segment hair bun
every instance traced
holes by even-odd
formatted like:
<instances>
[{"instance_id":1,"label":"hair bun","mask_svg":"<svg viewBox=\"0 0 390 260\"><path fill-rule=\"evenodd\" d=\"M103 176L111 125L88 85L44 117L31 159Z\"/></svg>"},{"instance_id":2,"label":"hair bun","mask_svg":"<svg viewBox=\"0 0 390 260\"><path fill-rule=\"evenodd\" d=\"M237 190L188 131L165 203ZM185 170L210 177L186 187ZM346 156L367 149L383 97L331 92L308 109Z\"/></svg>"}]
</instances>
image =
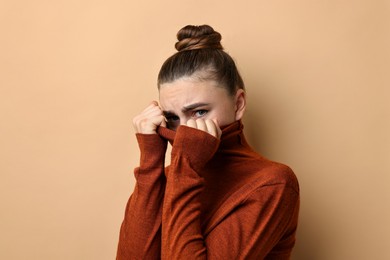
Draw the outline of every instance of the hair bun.
<instances>
[{"instance_id":1,"label":"hair bun","mask_svg":"<svg viewBox=\"0 0 390 260\"><path fill-rule=\"evenodd\" d=\"M201 49L223 49L223 48L220 42L222 37L220 33L216 32L211 26L207 25L196 26L192 25L187 25L178 32L177 35L178 42L175 44L175 48L179 51L183 51Z\"/></svg>"}]
</instances>

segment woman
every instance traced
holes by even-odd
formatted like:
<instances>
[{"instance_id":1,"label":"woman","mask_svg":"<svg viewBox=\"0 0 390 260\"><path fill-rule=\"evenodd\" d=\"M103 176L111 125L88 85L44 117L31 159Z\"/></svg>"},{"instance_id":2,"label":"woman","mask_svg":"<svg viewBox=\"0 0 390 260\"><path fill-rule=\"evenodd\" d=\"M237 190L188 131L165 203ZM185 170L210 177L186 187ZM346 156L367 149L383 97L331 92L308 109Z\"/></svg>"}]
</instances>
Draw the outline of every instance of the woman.
<instances>
[{"instance_id":1,"label":"woman","mask_svg":"<svg viewBox=\"0 0 390 260\"><path fill-rule=\"evenodd\" d=\"M291 169L284 165L270 161L254 152L246 142L241 121L246 107L244 84L232 58L223 51L220 43L221 35L208 25L202 26L186 26L177 33L178 41L175 46L178 51L163 64L158 77L158 83L160 98L160 107L155 100L139 115L133 121L141 153L140 166L135 170L136 184L134 191L128 202L121 228L117 255L117 259L283 259L289 258L295 242L299 205L299 189L297 180ZM171 162L165 169L164 164L167 141L172 143Z\"/></svg>"}]
</instances>

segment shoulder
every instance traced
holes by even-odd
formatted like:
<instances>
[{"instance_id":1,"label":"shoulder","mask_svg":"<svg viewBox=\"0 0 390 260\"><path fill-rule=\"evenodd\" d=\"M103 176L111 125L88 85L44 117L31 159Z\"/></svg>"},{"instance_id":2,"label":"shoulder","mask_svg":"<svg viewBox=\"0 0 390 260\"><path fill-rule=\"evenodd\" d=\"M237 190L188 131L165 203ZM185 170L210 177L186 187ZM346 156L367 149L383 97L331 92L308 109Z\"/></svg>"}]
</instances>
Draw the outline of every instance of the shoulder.
<instances>
[{"instance_id":1,"label":"shoulder","mask_svg":"<svg viewBox=\"0 0 390 260\"><path fill-rule=\"evenodd\" d=\"M244 139L245 155L240 163L242 168L248 176L252 186L259 187L265 186L276 185L290 187L295 190L299 193L299 185L298 180L293 170L287 165L283 163L271 160L265 157L261 154L254 150Z\"/></svg>"},{"instance_id":2,"label":"shoulder","mask_svg":"<svg viewBox=\"0 0 390 260\"><path fill-rule=\"evenodd\" d=\"M261 189L267 187L272 187L280 189L291 189L299 195L299 183L297 178L293 170L288 166L282 163L271 161L262 157L258 162L258 166L252 174L252 178L250 185L252 190L256 190Z\"/></svg>"},{"instance_id":3,"label":"shoulder","mask_svg":"<svg viewBox=\"0 0 390 260\"><path fill-rule=\"evenodd\" d=\"M269 184L283 184L289 186L296 187L298 190L298 181L296 176L293 170L288 166L284 164L275 162L271 162L269 166L263 169L263 171L259 173L264 174L267 178Z\"/></svg>"}]
</instances>

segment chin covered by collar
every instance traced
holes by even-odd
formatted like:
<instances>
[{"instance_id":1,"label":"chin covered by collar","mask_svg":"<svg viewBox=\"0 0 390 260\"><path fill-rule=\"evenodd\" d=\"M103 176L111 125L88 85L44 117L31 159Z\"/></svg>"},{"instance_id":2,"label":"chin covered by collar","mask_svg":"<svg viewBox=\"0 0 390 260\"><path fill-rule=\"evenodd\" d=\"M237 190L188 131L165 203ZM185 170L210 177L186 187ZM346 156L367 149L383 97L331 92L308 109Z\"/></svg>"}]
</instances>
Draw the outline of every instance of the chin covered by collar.
<instances>
[{"instance_id":1,"label":"chin covered by collar","mask_svg":"<svg viewBox=\"0 0 390 260\"><path fill-rule=\"evenodd\" d=\"M243 126L243 125L240 119L228 125L221 127L222 133L221 137L221 141L223 141L232 137L236 136L242 132ZM157 132L161 137L169 141L172 145L174 142L176 131L169 129L165 127L158 127ZM179 126L178 130L181 127Z\"/></svg>"}]
</instances>

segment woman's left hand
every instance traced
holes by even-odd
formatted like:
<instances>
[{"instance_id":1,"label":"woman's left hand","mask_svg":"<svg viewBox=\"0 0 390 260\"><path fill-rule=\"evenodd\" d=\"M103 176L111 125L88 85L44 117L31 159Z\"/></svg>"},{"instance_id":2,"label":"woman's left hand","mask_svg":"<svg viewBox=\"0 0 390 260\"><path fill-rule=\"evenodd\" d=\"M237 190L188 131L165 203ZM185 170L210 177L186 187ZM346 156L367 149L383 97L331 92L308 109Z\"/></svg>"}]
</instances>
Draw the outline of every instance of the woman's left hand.
<instances>
[{"instance_id":1,"label":"woman's left hand","mask_svg":"<svg viewBox=\"0 0 390 260\"><path fill-rule=\"evenodd\" d=\"M201 130L208 133L217 138L220 139L222 132L218 124L216 119L212 120L210 119L203 120L205 119L201 119L193 120L195 119L191 119L187 121L186 125L189 127L190 127Z\"/></svg>"}]
</instances>

